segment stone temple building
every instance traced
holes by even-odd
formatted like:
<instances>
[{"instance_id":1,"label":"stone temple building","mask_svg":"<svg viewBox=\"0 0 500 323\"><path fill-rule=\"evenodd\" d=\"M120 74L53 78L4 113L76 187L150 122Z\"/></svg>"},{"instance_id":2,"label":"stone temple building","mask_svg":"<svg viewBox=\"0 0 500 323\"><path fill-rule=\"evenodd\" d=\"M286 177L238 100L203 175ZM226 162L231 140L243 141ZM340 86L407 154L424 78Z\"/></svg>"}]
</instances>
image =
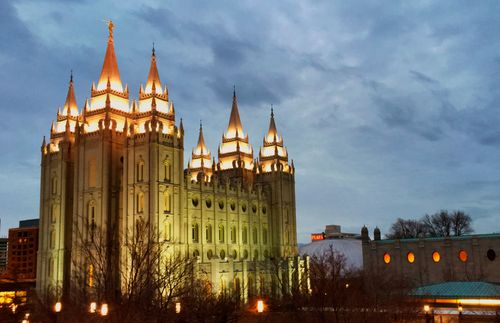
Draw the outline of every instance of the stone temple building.
<instances>
[{"instance_id":1,"label":"stone temple building","mask_svg":"<svg viewBox=\"0 0 500 323\"><path fill-rule=\"evenodd\" d=\"M90 98L78 107L71 76L66 100L51 128L50 140L42 140L41 157L40 234L37 273L37 291L42 297L54 292L58 298L69 291L77 276L86 277L88 287L92 289L92 278L97 268L78 252L80 246L94 239L94 230L101 227L106 233L106 241L111 241L118 252L107 255L113 285L120 286L120 269L127 264L124 246L134 237L137 223L147 223L159 246L167 253L179 253L198 258L198 266L212 283L214 290L245 285L244 297L268 287L264 278L273 274L261 269L261 264L277 259L284 263L283 278L294 279L288 268L304 268L308 263L297 256L296 217L294 166L290 161L282 137L278 134L273 112L257 159L240 119L236 93L233 94L229 122L217 151L217 161L206 146L201 125L197 144L188 163L184 162L184 130L182 122L177 123L174 105L170 98L167 86L161 83L154 48L151 57L151 64L145 85L140 87L138 100L129 100L129 89L121 80L114 48L113 27L111 22L102 71L96 84L92 84Z\"/></svg>"}]
</instances>

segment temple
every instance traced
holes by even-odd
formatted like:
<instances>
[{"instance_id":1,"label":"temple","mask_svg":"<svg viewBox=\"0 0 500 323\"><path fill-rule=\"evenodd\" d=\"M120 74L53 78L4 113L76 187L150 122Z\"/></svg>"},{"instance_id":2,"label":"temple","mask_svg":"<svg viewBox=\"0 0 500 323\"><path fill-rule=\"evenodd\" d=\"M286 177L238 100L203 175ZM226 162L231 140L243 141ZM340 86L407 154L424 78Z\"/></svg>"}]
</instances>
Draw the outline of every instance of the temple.
<instances>
[{"instance_id":1,"label":"temple","mask_svg":"<svg viewBox=\"0 0 500 323\"><path fill-rule=\"evenodd\" d=\"M217 160L209 153L200 122L198 140L185 169L184 154L184 128L181 120L178 125L173 103L170 99L167 86L161 83L154 47L150 59L150 67L145 84L140 86L138 99L129 100L129 88L121 81L113 36L113 25L110 21L108 41L101 72L96 85L92 84L89 98L80 109L77 104L72 74L64 106L58 110L56 120L52 125L49 140L43 140L41 151L40 231L37 274L37 291L42 298L66 298L79 286L84 286L90 296L99 288L99 275L107 277L105 284L108 289L117 290L124 288L124 274L133 265L126 247L138 236L142 224L147 224L149 235L165 255L182 254L197 259L198 274L209 280L214 291L237 290L245 300L257 293L276 293L275 270L269 263L280 259L279 275L291 289L300 275L292 272L307 265L305 260L297 256L295 184L295 169L288 156L282 137L278 134L274 114L272 110L269 128L257 159L241 121L236 91L233 91L229 122L218 148ZM107 265L99 265L93 254L103 244L107 251L101 260ZM82 251L89 245L94 245L90 255Z\"/></svg>"}]
</instances>

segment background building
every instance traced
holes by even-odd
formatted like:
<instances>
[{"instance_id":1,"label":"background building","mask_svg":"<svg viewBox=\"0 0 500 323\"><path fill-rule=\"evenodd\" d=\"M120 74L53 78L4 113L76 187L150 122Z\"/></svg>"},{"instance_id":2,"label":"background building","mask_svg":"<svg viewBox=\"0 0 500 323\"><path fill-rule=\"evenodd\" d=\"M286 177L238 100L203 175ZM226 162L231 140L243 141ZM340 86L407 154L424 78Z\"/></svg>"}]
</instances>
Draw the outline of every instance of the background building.
<instances>
[{"instance_id":1,"label":"background building","mask_svg":"<svg viewBox=\"0 0 500 323\"><path fill-rule=\"evenodd\" d=\"M90 98L79 112L71 78L66 100L51 128L50 140L42 144L40 226L41 230L37 287L41 295L47 295L49 291L61 291L66 295L77 278L75 273L87 278L89 290L93 288L92 281L96 268L80 250L83 245L96 242L98 232L107 232L102 242L110 245L111 252L106 255L109 273L107 283L118 289L124 272L132 265L126 249L127 244L138 236L140 224L148 224L148 230L167 255L177 253L198 257L200 269L218 290L240 285L244 296L264 287L265 279L275 273L262 270L270 259L283 259L291 263L302 262L297 256L294 166L288 159L288 153L277 130L273 111L258 159L254 159L253 151L239 116L236 92L233 97L229 123L218 149L217 162L205 145L201 124L199 131L199 139L186 170L184 159L184 131L182 120L177 126L175 109L167 88L161 83L154 50L146 83L139 91L139 100L130 101L128 87L122 84L114 50L113 29L110 23L110 34L101 74L97 83L92 85ZM284 264L285 271L294 266Z\"/></svg>"},{"instance_id":2,"label":"background building","mask_svg":"<svg viewBox=\"0 0 500 323\"><path fill-rule=\"evenodd\" d=\"M37 258L38 244L38 238L39 228L36 226L27 226L23 227L9 229L8 256L8 276L15 281L23 280L26 281L36 279ZM31 224L38 224L35 222L31 222ZM20 225L24 222L21 220Z\"/></svg>"},{"instance_id":3,"label":"background building","mask_svg":"<svg viewBox=\"0 0 500 323\"><path fill-rule=\"evenodd\" d=\"M8 253L8 238L0 238L0 273L2 273L7 269Z\"/></svg>"}]
</instances>

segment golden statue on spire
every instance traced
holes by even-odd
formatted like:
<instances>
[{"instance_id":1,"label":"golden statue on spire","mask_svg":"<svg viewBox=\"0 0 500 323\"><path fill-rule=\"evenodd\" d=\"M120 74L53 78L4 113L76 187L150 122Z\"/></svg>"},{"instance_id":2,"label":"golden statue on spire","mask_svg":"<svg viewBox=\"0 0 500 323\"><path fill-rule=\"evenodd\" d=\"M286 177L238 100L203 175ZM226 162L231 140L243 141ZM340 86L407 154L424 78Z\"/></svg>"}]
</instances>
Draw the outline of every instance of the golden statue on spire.
<instances>
[{"instance_id":1,"label":"golden statue on spire","mask_svg":"<svg viewBox=\"0 0 500 323\"><path fill-rule=\"evenodd\" d=\"M114 25L111 19L109 20L106 21L106 22L108 26L109 34L109 38L112 39L113 39L113 31Z\"/></svg>"}]
</instances>

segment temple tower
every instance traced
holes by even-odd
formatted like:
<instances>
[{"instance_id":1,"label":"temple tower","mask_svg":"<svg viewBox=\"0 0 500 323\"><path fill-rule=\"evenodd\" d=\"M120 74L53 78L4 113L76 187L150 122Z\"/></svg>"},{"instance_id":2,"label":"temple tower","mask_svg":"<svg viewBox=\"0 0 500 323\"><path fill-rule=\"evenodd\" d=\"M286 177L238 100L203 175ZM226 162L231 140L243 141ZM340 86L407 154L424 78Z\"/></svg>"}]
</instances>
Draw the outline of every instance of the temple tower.
<instances>
[{"instance_id":1,"label":"temple tower","mask_svg":"<svg viewBox=\"0 0 500 323\"><path fill-rule=\"evenodd\" d=\"M295 195L294 166L288 164L288 154L286 148L283 143L283 138L278 134L274 117L274 113L271 108L271 115L268 132L263 140L263 145L260 150L259 159L259 164L257 172L257 182L265 184L265 188L270 198L271 210L270 220L272 229L272 237L271 237L273 252L274 256L287 257L297 255L296 212Z\"/></svg>"}]
</instances>

